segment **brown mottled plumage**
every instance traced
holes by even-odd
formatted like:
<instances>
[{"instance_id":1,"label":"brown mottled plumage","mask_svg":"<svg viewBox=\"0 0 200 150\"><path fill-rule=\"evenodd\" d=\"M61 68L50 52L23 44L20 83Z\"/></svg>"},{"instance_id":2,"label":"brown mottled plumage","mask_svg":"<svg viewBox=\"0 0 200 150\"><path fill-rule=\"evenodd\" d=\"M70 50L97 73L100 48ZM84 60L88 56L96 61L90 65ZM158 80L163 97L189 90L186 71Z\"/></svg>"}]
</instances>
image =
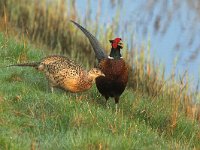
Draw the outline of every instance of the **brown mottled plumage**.
<instances>
[{"instance_id":1,"label":"brown mottled plumage","mask_svg":"<svg viewBox=\"0 0 200 150\"><path fill-rule=\"evenodd\" d=\"M67 58L68 57L60 56L49 56L45 58L44 58L39 62L38 62L19 64L9 65L12 66L29 66L34 67L38 70L44 72L49 82L52 91L53 93L53 87L61 88L68 91L73 92L81 92L87 90L91 87L94 82L95 78L99 76L104 76L104 75L100 70L96 68L92 68L90 71L86 71L86 70L82 68L83 67L72 60Z\"/></svg>"},{"instance_id":2,"label":"brown mottled plumage","mask_svg":"<svg viewBox=\"0 0 200 150\"><path fill-rule=\"evenodd\" d=\"M118 105L120 95L122 94L125 89L126 86L128 81L128 67L121 55L120 51L123 47L123 44L121 38L115 38L114 40L110 40L112 48L109 56L106 55L103 49L100 45L97 39L87 30L77 23L73 21L72 21L78 28L82 30L82 32L86 35L90 42L92 46L98 60L99 64L98 63L98 67L105 75L106 76L101 76L96 78L96 84L97 88L101 94L105 97L106 101L110 98L108 97L114 97L116 105L117 103Z\"/></svg>"}]
</instances>

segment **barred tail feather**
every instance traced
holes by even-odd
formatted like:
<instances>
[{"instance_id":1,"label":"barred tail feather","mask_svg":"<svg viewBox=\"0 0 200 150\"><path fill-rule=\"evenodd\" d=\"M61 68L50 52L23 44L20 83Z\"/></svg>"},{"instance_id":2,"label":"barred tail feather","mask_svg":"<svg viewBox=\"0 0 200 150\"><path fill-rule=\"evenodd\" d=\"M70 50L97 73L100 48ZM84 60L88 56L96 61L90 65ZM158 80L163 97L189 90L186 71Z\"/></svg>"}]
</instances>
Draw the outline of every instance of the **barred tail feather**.
<instances>
[{"instance_id":1,"label":"barred tail feather","mask_svg":"<svg viewBox=\"0 0 200 150\"><path fill-rule=\"evenodd\" d=\"M6 66L7 67L17 66L26 67L33 67L37 68L40 63L41 62L31 62L33 63L28 63L18 64L14 64Z\"/></svg>"}]
</instances>

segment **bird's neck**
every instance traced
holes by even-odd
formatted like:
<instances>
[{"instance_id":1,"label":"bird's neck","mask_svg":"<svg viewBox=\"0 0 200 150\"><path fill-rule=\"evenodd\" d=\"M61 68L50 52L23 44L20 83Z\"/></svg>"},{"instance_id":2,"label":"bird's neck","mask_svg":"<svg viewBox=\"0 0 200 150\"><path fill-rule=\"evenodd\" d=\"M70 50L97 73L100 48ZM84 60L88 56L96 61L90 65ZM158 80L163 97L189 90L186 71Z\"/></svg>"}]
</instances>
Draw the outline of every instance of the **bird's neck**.
<instances>
[{"instance_id":1,"label":"bird's neck","mask_svg":"<svg viewBox=\"0 0 200 150\"><path fill-rule=\"evenodd\" d=\"M90 84L92 84L94 79L92 78L94 77L90 76L88 72L85 72L84 77L83 76L84 81Z\"/></svg>"},{"instance_id":2,"label":"bird's neck","mask_svg":"<svg viewBox=\"0 0 200 150\"><path fill-rule=\"evenodd\" d=\"M120 48L112 48L110 53L109 58L114 59L118 59L122 58L120 51Z\"/></svg>"},{"instance_id":3,"label":"bird's neck","mask_svg":"<svg viewBox=\"0 0 200 150\"><path fill-rule=\"evenodd\" d=\"M81 75L81 79L79 83L79 88L81 88L85 90L89 89L90 88L91 88L93 81L92 77L89 76L87 72L85 72Z\"/></svg>"}]
</instances>

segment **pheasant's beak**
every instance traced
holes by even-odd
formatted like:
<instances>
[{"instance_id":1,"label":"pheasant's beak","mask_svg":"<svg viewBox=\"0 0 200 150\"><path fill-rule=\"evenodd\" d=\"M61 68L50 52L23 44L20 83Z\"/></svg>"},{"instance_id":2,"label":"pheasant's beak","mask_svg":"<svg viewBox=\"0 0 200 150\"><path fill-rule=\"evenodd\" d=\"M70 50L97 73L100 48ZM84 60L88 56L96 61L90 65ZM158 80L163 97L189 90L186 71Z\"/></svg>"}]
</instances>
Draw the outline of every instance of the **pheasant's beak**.
<instances>
[{"instance_id":1,"label":"pheasant's beak","mask_svg":"<svg viewBox=\"0 0 200 150\"><path fill-rule=\"evenodd\" d=\"M101 73L100 76L104 76L105 78L105 74L103 73Z\"/></svg>"},{"instance_id":2,"label":"pheasant's beak","mask_svg":"<svg viewBox=\"0 0 200 150\"><path fill-rule=\"evenodd\" d=\"M121 40L118 44L119 47L122 48L124 47L123 42Z\"/></svg>"}]
</instances>

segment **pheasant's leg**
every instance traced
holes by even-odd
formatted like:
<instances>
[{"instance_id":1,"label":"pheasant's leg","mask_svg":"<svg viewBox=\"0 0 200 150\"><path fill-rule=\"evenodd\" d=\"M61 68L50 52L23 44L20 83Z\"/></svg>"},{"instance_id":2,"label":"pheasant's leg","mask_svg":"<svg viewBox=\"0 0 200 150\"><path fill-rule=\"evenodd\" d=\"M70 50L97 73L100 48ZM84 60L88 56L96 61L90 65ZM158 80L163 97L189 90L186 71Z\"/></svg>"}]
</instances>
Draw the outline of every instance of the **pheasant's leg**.
<instances>
[{"instance_id":1,"label":"pheasant's leg","mask_svg":"<svg viewBox=\"0 0 200 150\"><path fill-rule=\"evenodd\" d=\"M79 98L77 93L75 93L75 97L77 101Z\"/></svg>"},{"instance_id":2,"label":"pheasant's leg","mask_svg":"<svg viewBox=\"0 0 200 150\"><path fill-rule=\"evenodd\" d=\"M118 104L115 104L115 112L117 115L118 109Z\"/></svg>"},{"instance_id":3,"label":"pheasant's leg","mask_svg":"<svg viewBox=\"0 0 200 150\"><path fill-rule=\"evenodd\" d=\"M48 83L52 94L53 92L54 94L54 86L50 81Z\"/></svg>"},{"instance_id":4,"label":"pheasant's leg","mask_svg":"<svg viewBox=\"0 0 200 150\"><path fill-rule=\"evenodd\" d=\"M109 108L109 105L107 101L108 101L109 97L108 96L104 96L106 100L106 107Z\"/></svg>"},{"instance_id":5,"label":"pheasant's leg","mask_svg":"<svg viewBox=\"0 0 200 150\"><path fill-rule=\"evenodd\" d=\"M115 111L116 115L118 111L118 107L119 97L115 97Z\"/></svg>"},{"instance_id":6,"label":"pheasant's leg","mask_svg":"<svg viewBox=\"0 0 200 150\"><path fill-rule=\"evenodd\" d=\"M54 93L54 87L52 86L49 88L51 89L51 93Z\"/></svg>"}]
</instances>

